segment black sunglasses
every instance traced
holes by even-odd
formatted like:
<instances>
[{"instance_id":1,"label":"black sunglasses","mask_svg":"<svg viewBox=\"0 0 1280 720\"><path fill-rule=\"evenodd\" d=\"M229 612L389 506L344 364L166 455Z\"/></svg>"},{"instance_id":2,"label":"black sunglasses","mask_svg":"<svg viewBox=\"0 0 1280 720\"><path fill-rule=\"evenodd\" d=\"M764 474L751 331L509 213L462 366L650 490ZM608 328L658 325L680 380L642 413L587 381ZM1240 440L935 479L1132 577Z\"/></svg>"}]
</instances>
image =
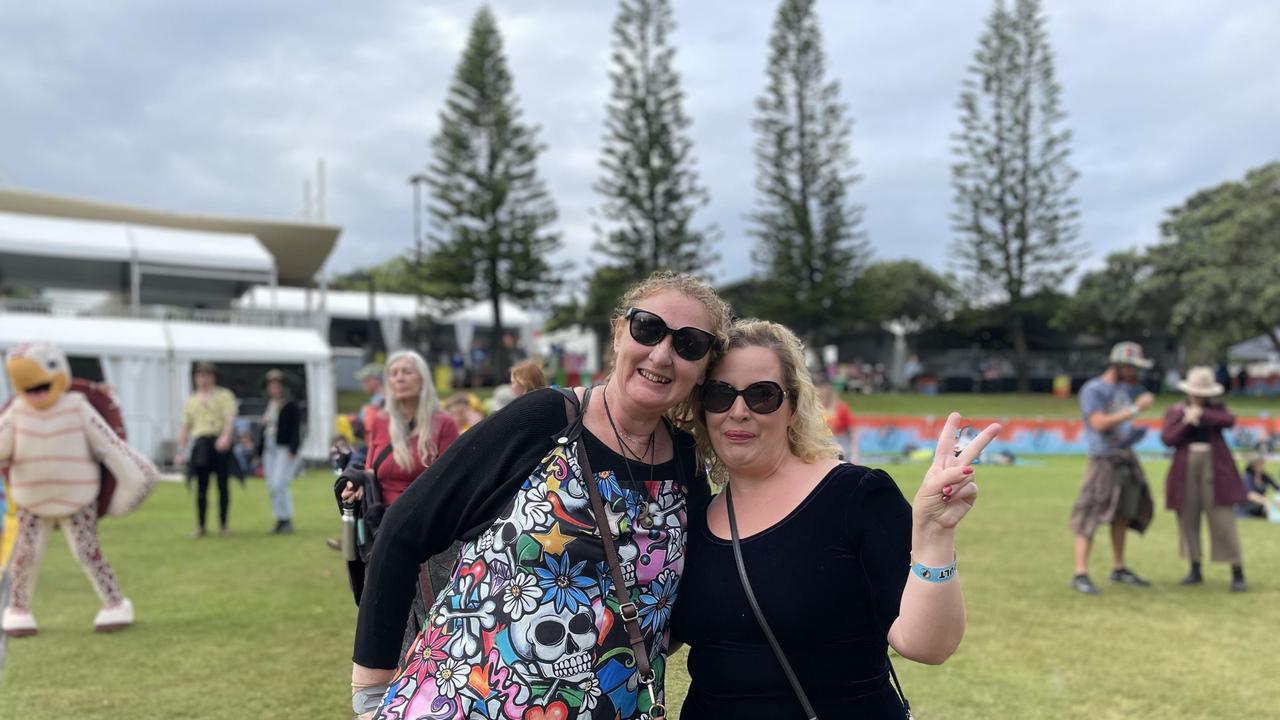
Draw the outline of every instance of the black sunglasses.
<instances>
[{"instance_id":1,"label":"black sunglasses","mask_svg":"<svg viewBox=\"0 0 1280 720\"><path fill-rule=\"evenodd\" d=\"M702 386L701 397L703 407L706 411L719 414L729 411L740 394L743 398L748 409L757 414L771 414L779 409L788 393L778 384L772 381L758 381L741 390L721 381L708 381Z\"/></svg>"},{"instance_id":2,"label":"black sunglasses","mask_svg":"<svg viewBox=\"0 0 1280 720\"><path fill-rule=\"evenodd\" d=\"M689 361L697 361L705 357L717 341L713 334L695 327L685 327L678 329L670 329L663 319L656 314L636 308L630 308L624 316L629 322L630 334L634 340L645 346L654 346L660 343L669 333L672 337L673 350L682 358Z\"/></svg>"}]
</instances>

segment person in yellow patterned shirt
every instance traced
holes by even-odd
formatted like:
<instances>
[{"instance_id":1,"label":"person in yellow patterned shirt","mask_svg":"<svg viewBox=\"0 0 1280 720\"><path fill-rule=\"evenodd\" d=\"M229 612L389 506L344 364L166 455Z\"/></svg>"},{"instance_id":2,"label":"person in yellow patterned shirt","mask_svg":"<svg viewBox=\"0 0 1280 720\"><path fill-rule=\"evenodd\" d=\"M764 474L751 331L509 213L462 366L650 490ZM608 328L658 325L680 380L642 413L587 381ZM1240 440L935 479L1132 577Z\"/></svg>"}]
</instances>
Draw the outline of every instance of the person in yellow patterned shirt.
<instances>
[{"instance_id":1,"label":"person in yellow patterned shirt","mask_svg":"<svg viewBox=\"0 0 1280 720\"><path fill-rule=\"evenodd\" d=\"M229 487L228 464L238 406L236 399L230 391L217 385L216 367L212 363L202 362L195 366L194 374L195 390L184 405L175 461L178 466L186 464L197 480L197 527L193 537L200 538L206 534L207 493L211 474L216 476L218 484L220 534L228 535Z\"/></svg>"}]
</instances>

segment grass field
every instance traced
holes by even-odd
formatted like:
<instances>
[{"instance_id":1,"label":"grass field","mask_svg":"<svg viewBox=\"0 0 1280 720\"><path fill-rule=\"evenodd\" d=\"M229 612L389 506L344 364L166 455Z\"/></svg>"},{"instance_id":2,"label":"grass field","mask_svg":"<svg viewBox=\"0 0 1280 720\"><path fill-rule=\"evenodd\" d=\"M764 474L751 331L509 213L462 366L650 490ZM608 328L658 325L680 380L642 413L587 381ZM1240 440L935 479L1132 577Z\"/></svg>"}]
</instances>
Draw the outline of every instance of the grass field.
<instances>
[{"instance_id":1,"label":"grass field","mask_svg":"<svg viewBox=\"0 0 1280 720\"><path fill-rule=\"evenodd\" d=\"M969 613L968 635L956 656L939 668L896 662L918 718L933 720L1008 718L1276 718L1275 679L1280 676L1280 656L1274 641L1280 589L1280 528L1257 521L1240 522L1251 589L1244 595L1227 593L1228 569L1209 565L1206 585L1188 589L1176 585L1185 568L1177 556L1174 519L1162 510L1147 537L1131 536L1130 565L1156 583L1150 590L1108 586L1100 598L1070 592L1070 537L1063 524L1080 479L1081 460L1063 458L1037 465L979 468L980 502L960 531L959 558ZM231 537L191 540L191 499L180 485L164 485L134 517L103 523L103 544L139 614L138 625L116 635L95 635L90 628L97 600L59 537L52 538L36 599L40 635L10 642L0 692L0 718L308 718L345 718L354 610L338 556L322 542L339 527L324 473L315 472L295 484L299 532L284 538L265 534L271 522L262 481L234 490ZM670 704L677 709L685 687L682 658L676 657L669 680ZM923 466L889 467L911 496ZM1104 540L1093 556L1094 580L1105 580L1109 551ZM1164 463L1147 464L1157 496L1162 492Z\"/></svg>"}]
</instances>

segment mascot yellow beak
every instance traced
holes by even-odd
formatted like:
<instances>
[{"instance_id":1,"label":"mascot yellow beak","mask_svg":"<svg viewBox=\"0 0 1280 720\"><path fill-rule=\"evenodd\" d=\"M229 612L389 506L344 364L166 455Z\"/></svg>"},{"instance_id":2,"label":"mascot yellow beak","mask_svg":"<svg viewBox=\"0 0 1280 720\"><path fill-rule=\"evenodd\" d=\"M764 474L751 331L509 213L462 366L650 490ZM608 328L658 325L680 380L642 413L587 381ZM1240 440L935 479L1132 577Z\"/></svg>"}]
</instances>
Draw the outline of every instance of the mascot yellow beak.
<instances>
[{"instance_id":1,"label":"mascot yellow beak","mask_svg":"<svg viewBox=\"0 0 1280 720\"><path fill-rule=\"evenodd\" d=\"M70 383L70 377L59 368L50 369L41 364L37 358L28 356L9 357L6 363L8 374L15 391L22 394L28 403L37 409L42 410L52 406L66 391Z\"/></svg>"}]
</instances>

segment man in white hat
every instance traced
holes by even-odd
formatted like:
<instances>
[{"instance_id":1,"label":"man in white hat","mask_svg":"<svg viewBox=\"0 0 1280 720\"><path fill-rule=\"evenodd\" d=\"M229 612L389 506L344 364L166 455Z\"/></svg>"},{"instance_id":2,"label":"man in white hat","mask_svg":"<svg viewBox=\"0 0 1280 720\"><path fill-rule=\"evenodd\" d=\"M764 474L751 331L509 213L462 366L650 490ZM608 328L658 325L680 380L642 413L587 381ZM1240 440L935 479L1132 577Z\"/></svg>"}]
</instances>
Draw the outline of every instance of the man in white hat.
<instances>
[{"instance_id":1,"label":"man in white hat","mask_svg":"<svg viewBox=\"0 0 1280 720\"><path fill-rule=\"evenodd\" d=\"M1112 582L1147 588L1151 584L1127 568L1124 555L1127 530L1144 532L1154 513L1154 506L1143 470L1131 448L1145 436L1146 428L1134 427L1133 420L1154 401L1154 396L1138 385L1139 371L1153 366L1136 342L1119 342L1111 349L1108 367L1101 375L1090 380L1080 389L1079 397L1088 449L1088 461L1081 490L1072 510L1069 526L1075 535L1075 572L1071 587L1081 593L1096 595L1102 591L1088 577L1088 563L1094 533L1100 525L1110 524L1113 558Z\"/></svg>"}]
</instances>

